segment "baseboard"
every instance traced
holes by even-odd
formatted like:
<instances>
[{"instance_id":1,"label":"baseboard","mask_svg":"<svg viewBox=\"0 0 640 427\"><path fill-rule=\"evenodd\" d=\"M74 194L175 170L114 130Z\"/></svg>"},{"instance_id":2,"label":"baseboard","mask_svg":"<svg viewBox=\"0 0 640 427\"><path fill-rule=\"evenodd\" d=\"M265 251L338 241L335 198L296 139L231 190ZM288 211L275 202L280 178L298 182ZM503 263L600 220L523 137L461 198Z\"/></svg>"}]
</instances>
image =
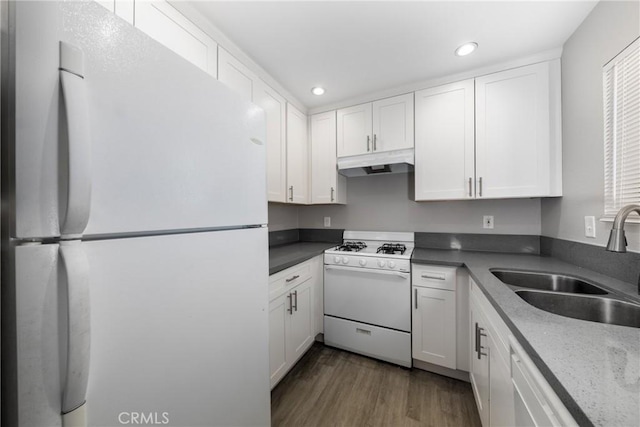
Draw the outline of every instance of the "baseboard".
<instances>
[{"instance_id":1,"label":"baseboard","mask_svg":"<svg viewBox=\"0 0 640 427\"><path fill-rule=\"evenodd\" d=\"M435 373L441 375L456 379L461 381L470 382L469 374L468 372L444 367L426 362L415 359L413 359L413 367L419 369Z\"/></svg>"}]
</instances>

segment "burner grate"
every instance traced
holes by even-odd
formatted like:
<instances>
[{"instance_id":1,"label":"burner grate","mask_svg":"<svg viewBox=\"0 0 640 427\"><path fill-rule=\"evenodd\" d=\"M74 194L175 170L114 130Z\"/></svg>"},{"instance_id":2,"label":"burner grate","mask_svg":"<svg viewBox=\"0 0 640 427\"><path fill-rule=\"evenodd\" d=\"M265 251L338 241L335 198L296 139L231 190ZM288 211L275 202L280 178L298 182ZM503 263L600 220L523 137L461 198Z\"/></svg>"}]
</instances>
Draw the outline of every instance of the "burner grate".
<instances>
[{"instance_id":1,"label":"burner grate","mask_svg":"<svg viewBox=\"0 0 640 427\"><path fill-rule=\"evenodd\" d=\"M363 242L355 242L347 241L335 248L337 251L354 252L358 252L367 247L367 245Z\"/></svg>"},{"instance_id":2,"label":"burner grate","mask_svg":"<svg viewBox=\"0 0 640 427\"><path fill-rule=\"evenodd\" d=\"M403 244L399 244L385 243L378 247L376 252L378 253L387 254L400 254L400 255L404 254L406 250L406 246Z\"/></svg>"}]
</instances>

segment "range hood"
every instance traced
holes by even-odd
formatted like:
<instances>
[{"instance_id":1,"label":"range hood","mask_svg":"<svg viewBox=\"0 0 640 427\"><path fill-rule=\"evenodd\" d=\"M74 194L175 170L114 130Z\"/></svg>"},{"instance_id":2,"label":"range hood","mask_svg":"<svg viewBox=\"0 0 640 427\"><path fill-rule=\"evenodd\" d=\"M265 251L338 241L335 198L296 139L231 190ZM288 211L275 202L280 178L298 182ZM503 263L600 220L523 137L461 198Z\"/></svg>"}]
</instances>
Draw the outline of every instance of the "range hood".
<instances>
[{"instance_id":1,"label":"range hood","mask_svg":"<svg viewBox=\"0 0 640 427\"><path fill-rule=\"evenodd\" d=\"M380 174L395 173L405 173L413 171L414 159L414 148L390 151L343 157L337 159L338 172L347 177L353 177Z\"/></svg>"}]
</instances>

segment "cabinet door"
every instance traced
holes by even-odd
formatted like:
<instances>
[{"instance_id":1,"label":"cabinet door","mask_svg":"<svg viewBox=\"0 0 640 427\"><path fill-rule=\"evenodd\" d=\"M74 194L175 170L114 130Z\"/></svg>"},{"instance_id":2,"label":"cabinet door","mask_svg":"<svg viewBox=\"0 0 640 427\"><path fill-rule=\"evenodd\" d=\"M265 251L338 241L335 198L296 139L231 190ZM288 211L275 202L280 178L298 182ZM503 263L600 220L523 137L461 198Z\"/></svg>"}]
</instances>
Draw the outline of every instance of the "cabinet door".
<instances>
[{"instance_id":1,"label":"cabinet door","mask_svg":"<svg viewBox=\"0 0 640 427\"><path fill-rule=\"evenodd\" d=\"M336 130L336 112L332 111L311 116L311 201L315 204L325 204L334 203L337 199L336 191L337 187Z\"/></svg>"},{"instance_id":2,"label":"cabinet door","mask_svg":"<svg viewBox=\"0 0 640 427\"><path fill-rule=\"evenodd\" d=\"M468 80L421 91L415 93L416 105L415 184L415 200L449 200L474 198L475 190L474 103L474 80Z\"/></svg>"},{"instance_id":3,"label":"cabinet door","mask_svg":"<svg viewBox=\"0 0 640 427\"><path fill-rule=\"evenodd\" d=\"M550 149L551 139L550 128L549 63L541 63L489 75L476 79L476 174L478 187L477 196L485 198L527 197L550 195L550 185Z\"/></svg>"},{"instance_id":4,"label":"cabinet door","mask_svg":"<svg viewBox=\"0 0 640 427\"><path fill-rule=\"evenodd\" d=\"M319 255L312 260L312 278L314 285L314 324L315 322L314 331L314 336L321 333L324 333L323 323L324 315L324 272L323 255Z\"/></svg>"},{"instance_id":5,"label":"cabinet door","mask_svg":"<svg viewBox=\"0 0 640 427\"><path fill-rule=\"evenodd\" d=\"M293 302L293 313L290 319L290 330L288 334L289 341L288 346L288 354L287 358L290 363L294 363L313 343L315 336L314 332L313 299L313 283L310 279L299 285L291 291Z\"/></svg>"},{"instance_id":6,"label":"cabinet door","mask_svg":"<svg viewBox=\"0 0 640 427\"><path fill-rule=\"evenodd\" d=\"M414 147L414 93L406 94L373 102L372 106L373 134L371 146L373 151L378 152L405 149Z\"/></svg>"},{"instance_id":7,"label":"cabinet door","mask_svg":"<svg viewBox=\"0 0 640 427\"><path fill-rule=\"evenodd\" d=\"M286 202L286 143L285 139L286 129L286 100L270 87L260 80L257 80L254 85L253 102L265 110L266 118L267 179L267 187L268 201L273 202Z\"/></svg>"},{"instance_id":8,"label":"cabinet door","mask_svg":"<svg viewBox=\"0 0 640 427\"><path fill-rule=\"evenodd\" d=\"M500 353L497 349L498 344L495 340L492 333L488 332L486 339L490 348L489 356L490 372L490 389L489 393L490 397L489 403L490 409L490 418L491 426L502 427L510 427L515 425L515 412L514 389L511 377L510 364L501 357Z\"/></svg>"},{"instance_id":9,"label":"cabinet door","mask_svg":"<svg viewBox=\"0 0 640 427\"><path fill-rule=\"evenodd\" d=\"M218 80L223 83L237 93L244 99L248 101L255 101L253 98L255 89L254 86L258 79L251 71L222 47L218 47Z\"/></svg>"},{"instance_id":10,"label":"cabinet door","mask_svg":"<svg viewBox=\"0 0 640 427\"><path fill-rule=\"evenodd\" d=\"M287 188L287 202L294 203L304 204L308 203L308 165L309 161L308 150L307 116L287 102L287 139L286 143L287 159L286 166Z\"/></svg>"},{"instance_id":11,"label":"cabinet door","mask_svg":"<svg viewBox=\"0 0 640 427\"><path fill-rule=\"evenodd\" d=\"M271 301L269 308L269 353L270 375L270 383L272 387L282 378L287 371L290 363L287 357L287 350L289 343L287 337L287 325L289 321L292 301L291 301L289 292Z\"/></svg>"},{"instance_id":12,"label":"cabinet door","mask_svg":"<svg viewBox=\"0 0 640 427\"><path fill-rule=\"evenodd\" d=\"M473 297L470 298L470 347L471 351L470 358L470 379L474 395L482 424L485 427L489 427L489 352L488 345L486 341L486 330L483 326L487 324L478 305L475 301Z\"/></svg>"},{"instance_id":13,"label":"cabinet door","mask_svg":"<svg viewBox=\"0 0 640 427\"><path fill-rule=\"evenodd\" d=\"M364 104L337 110L337 156L340 157L364 154L373 150L372 143L372 103Z\"/></svg>"},{"instance_id":14,"label":"cabinet door","mask_svg":"<svg viewBox=\"0 0 640 427\"><path fill-rule=\"evenodd\" d=\"M217 77L217 43L183 15L164 0L154 0L152 1L135 1L135 26L159 42L213 76ZM116 14L125 13L126 3L119 0L115 4Z\"/></svg>"},{"instance_id":15,"label":"cabinet door","mask_svg":"<svg viewBox=\"0 0 640 427\"><path fill-rule=\"evenodd\" d=\"M456 369L456 304L454 291L417 287L413 287L413 304L412 357L419 360L453 369Z\"/></svg>"}]
</instances>

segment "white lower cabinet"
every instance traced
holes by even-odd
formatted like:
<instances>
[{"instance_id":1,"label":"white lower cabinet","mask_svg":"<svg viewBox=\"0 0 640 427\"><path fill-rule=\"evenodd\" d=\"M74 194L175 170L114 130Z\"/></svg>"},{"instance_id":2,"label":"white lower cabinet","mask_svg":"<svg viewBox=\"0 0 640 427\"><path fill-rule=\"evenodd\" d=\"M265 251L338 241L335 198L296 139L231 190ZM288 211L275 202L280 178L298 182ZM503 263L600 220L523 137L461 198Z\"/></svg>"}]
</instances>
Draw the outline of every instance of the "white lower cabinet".
<instances>
[{"instance_id":1,"label":"white lower cabinet","mask_svg":"<svg viewBox=\"0 0 640 427\"><path fill-rule=\"evenodd\" d=\"M317 333L317 307L314 295L318 293L317 287L322 278L313 273L317 271L315 267L321 257L317 257L270 276L269 282L270 290L269 320L270 374L270 381L272 389L277 384L311 346Z\"/></svg>"},{"instance_id":2,"label":"white lower cabinet","mask_svg":"<svg viewBox=\"0 0 640 427\"><path fill-rule=\"evenodd\" d=\"M452 369L457 369L456 356L456 343L457 339L456 326L456 268L414 265L412 281L413 285L412 348L412 358L437 365Z\"/></svg>"},{"instance_id":3,"label":"white lower cabinet","mask_svg":"<svg viewBox=\"0 0 640 427\"><path fill-rule=\"evenodd\" d=\"M480 417L483 426L576 426L575 422L567 410L523 349L510 333L508 328L474 281L470 279L470 378Z\"/></svg>"},{"instance_id":4,"label":"white lower cabinet","mask_svg":"<svg viewBox=\"0 0 640 427\"><path fill-rule=\"evenodd\" d=\"M487 322L476 301L475 301L471 295L470 300L470 344L470 370L469 375L472 388L483 427L489 426L489 363L488 352L486 342L487 335L485 326Z\"/></svg>"}]
</instances>

